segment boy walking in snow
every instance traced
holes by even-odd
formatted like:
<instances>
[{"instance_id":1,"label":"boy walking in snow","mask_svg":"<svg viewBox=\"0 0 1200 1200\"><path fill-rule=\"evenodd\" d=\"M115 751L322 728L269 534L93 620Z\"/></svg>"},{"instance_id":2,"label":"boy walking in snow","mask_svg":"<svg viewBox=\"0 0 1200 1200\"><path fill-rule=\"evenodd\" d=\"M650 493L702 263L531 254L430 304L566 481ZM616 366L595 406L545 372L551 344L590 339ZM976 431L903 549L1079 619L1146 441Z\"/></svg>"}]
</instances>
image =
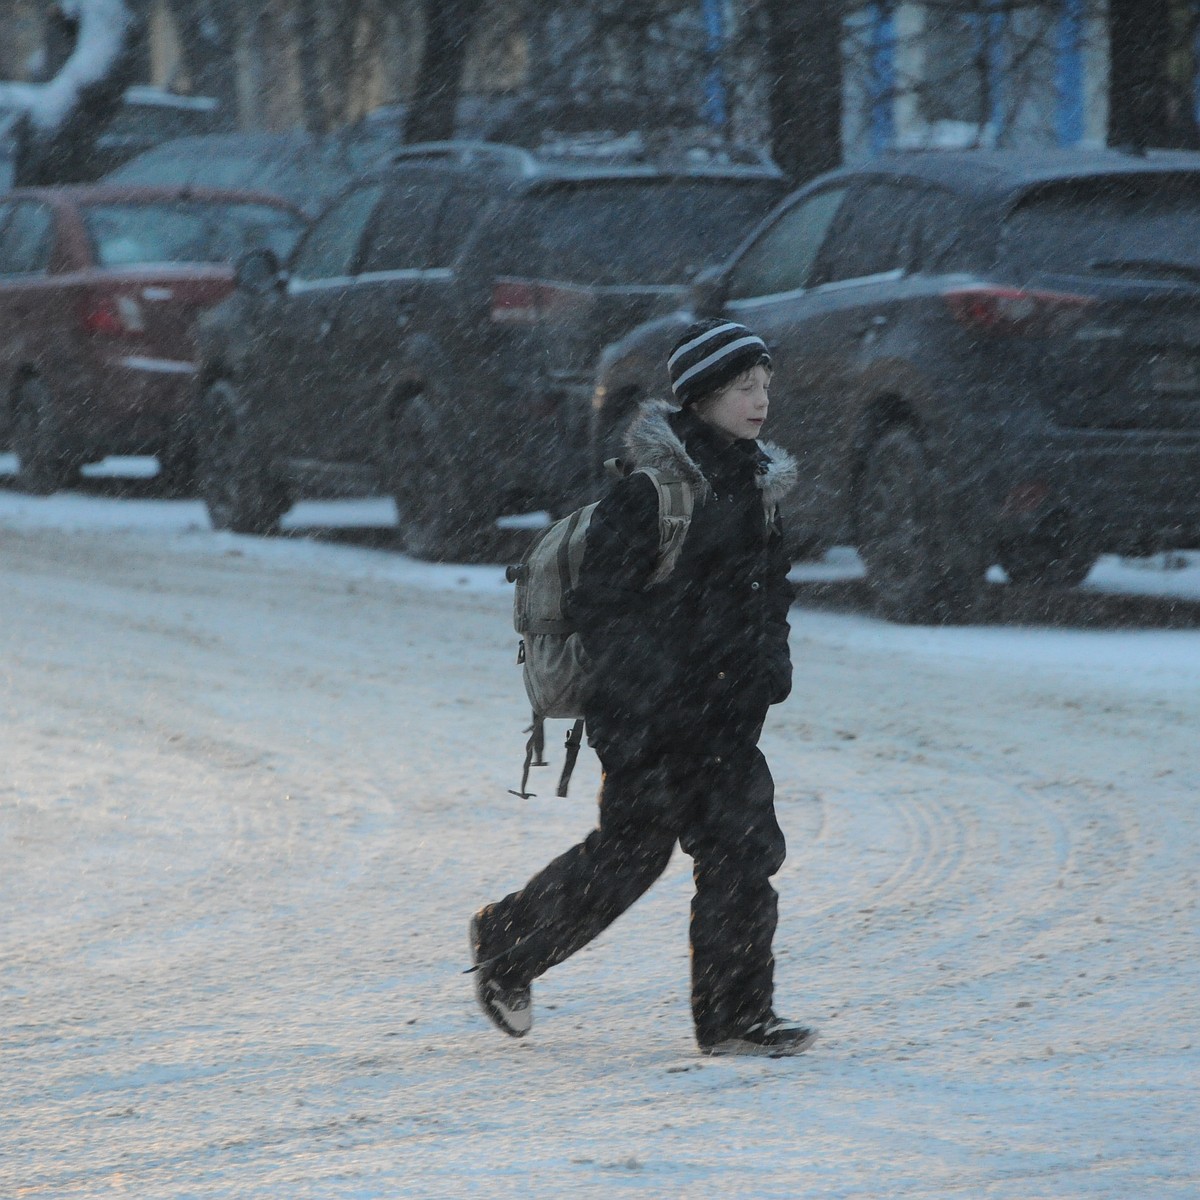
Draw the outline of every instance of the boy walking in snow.
<instances>
[{"instance_id":1,"label":"boy walking in snow","mask_svg":"<svg viewBox=\"0 0 1200 1200\"><path fill-rule=\"evenodd\" d=\"M783 451L757 440L767 414L771 361L763 340L738 323L712 319L690 326L669 356L668 371L677 405L651 401L637 415L625 440L635 467L654 467L688 482L695 496L695 509L675 568L665 581L647 587L660 551L658 497L653 481L638 472L621 479L592 514L578 584L567 596L568 615L580 632L596 684L585 708L586 731L603 767L598 826L584 841L550 863L519 890L477 912L470 922L477 996L487 1016L509 1035L521 1037L532 1025L531 982L594 938L643 894L665 869L677 840L694 861L695 893L691 909L692 1007L697 1042L705 1054L791 1055L811 1046L816 1031L773 1013L773 946L778 896L769 881L784 861L785 843L773 810L774 782L757 744L768 707L790 694L788 562L776 505L795 481L795 462Z\"/></svg>"}]
</instances>

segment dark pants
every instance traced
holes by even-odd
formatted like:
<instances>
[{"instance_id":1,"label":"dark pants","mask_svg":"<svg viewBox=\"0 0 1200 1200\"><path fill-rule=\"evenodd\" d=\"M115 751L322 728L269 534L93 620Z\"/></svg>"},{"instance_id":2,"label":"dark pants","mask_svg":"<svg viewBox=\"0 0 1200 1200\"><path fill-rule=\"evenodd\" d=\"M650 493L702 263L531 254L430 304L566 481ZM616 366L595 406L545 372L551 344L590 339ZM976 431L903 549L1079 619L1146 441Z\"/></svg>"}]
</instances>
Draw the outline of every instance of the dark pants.
<instances>
[{"instance_id":1,"label":"dark pants","mask_svg":"<svg viewBox=\"0 0 1200 1200\"><path fill-rule=\"evenodd\" d=\"M554 860L520 890L483 909L479 921L482 959L495 959L496 973L512 985L524 985L587 944L635 902L664 871L677 840L694 861L695 893L691 910L692 1005L697 1037L703 1043L723 1037L753 1022L771 1007L773 988L772 940L777 920L777 895L769 880L785 860L785 841L774 814L774 785L767 763L755 746L719 759L666 754L650 762L605 771L599 799L599 826L581 843Z\"/></svg>"}]
</instances>

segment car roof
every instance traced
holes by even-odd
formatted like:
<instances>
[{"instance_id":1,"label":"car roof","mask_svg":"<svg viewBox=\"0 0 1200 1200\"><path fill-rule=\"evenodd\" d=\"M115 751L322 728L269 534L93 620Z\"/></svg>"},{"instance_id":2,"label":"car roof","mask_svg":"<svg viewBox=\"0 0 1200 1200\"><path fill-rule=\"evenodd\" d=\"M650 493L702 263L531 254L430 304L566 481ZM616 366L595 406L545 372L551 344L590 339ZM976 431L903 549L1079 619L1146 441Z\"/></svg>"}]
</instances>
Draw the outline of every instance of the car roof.
<instances>
[{"instance_id":1,"label":"car roof","mask_svg":"<svg viewBox=\"0 0 1200 1200\"><path fill-rule=\"evenodd\" d=\"M647 179L717 179L747 181L785 181L781 169L765 158L739 162L732 156L699 151L654 161L644 161L617 144L609 154L603 147L580 147L535 151L511 145L478 141L457 140L411 144L400 148L392 155L390 163L371 172L372 176L385 176L407 168L428 167L503 178L515 182L540 182Z\"/></svg>"},{"instance_id":2,"label":"car roof","mask_svg":"<svg viewBox=\"0 0 1200 1200\"><path fill-rule=\"evenodd\" d=\"M17 189L9 192L2 198L7 201L28 198L60 204L98 203L146 203L181 199L215 202L257 203L283 209L297 216L304 216L297 206L275 194L243 189L227 189L182 185L173 186L125 185L101 183L44 186Z\"/></svg>"},{"instance_id":3,"label":"car roof","mask_svg":"<svg viewBox=\"0 0 1200 1200\"><path fill-rule=\"evenodd\" d=\"M1001 150L944 150L893 152L834 171L821 178L859 178L865 176L922 181L975 197L982 201L1011 202L1023 194L1044 185L1080 179L1156 173L1200 172L1200 153L1185 151L1150 151L1141 155L1113 149L1048 149L1027 151Z\"/></svg>"},{"instance_id":4,"label":"car roof","mask_svg":"<svg viewBox=\"0 0 1200 1200\"><path fill-rule=\"evenodd\" d=\"M272 132L235 132L191 134L169 139L145 151L144 156L172 156L206 151L214 151L269 155L309 146L318 140L315 135L302 130Z\"/></svg>"}]
</instances>

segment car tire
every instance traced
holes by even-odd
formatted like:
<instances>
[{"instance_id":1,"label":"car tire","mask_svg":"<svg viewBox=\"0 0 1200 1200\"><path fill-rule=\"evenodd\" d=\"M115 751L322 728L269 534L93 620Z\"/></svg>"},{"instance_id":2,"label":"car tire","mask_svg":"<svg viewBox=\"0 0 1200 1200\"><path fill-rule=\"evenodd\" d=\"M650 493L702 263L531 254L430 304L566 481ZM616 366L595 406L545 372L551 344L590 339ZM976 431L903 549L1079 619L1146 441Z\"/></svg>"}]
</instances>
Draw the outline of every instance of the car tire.
<instances>
[{"instance_id":1,"label":"car tire","mask_svg":"<svg viewBox=\"0 0 1200 1200\"><path fill-rule=\"evenodd\" d=\"M1045 520L1027 537L1002 541L998 551L998 560L1013 585L1047 588L1069 588L1077 586L1086 579L1098 557L1095 551L1073 536L1068 519L1061 513Z\"/></svg>"},{"instance_id":2,"label":"car tire","mask_svg":"<svg viewBox=\"0 0 1200 1200\"><path fill-rule=\"evenodd\" d=\"M197 484L214 529L246 534L268 535L277 532L280 518L290 505L286 490L268 469L265 456L253 434L248 409L238 388L230 380L218 380L205 391L201 404L197 438Z\"/></svg>"},{"instance_id":3,"label":"car tire","mask_svg":"<svg viewBox=\"0 0 1200 1200\"><path fill-rule=\"evenodd\" d=\"M471 498L463 473L463 464L447 451L432 403L422 394L404 402L390 420L390 461L387 469L395 502L401 544L406 553L425 560L470 562L485 559L496 540L494 522Z\"/></svg>"},{"instance_id":4,"label":"car tire","mask_svg":"<svg viewBox=\"0 0 1200 1200\"><path fill-rule=\"evenodd\" d=\"M903 623L949 623L963 620L970 614L981 589L985 572L978 546L953 518L947 496L915 430L905 425L886 430L871 446L866 459L857 498L858 548L867 570L867 580L878 615Z\"/></svg>"},{"instance_id":5,"label":"car tire","mask_svg":"<svg viewBox=\"0 0 1200 1200\"><path fill-rule=\"evenodd\" d=\"M196 489L197 466L195 445L191 439L182 437L173 441L158 453L159 466L158 481L159 490L166 496L180 497L192 494Z\"/></svg>"},{"instance_id":6,"label":"car tire","mask_svg":"<svg viewBox=\"0 0 1200 1200\"><path fill-rule=\"evenodd\" d=\"M78 474L78 462L70 457L61 437L57 410L49 386L40 377L32 377L22 381L17 390L13 407L12 444L18 459L17 483L22 490L39 495L48 495L74 482Z\"/></svg>"}]
</instances>

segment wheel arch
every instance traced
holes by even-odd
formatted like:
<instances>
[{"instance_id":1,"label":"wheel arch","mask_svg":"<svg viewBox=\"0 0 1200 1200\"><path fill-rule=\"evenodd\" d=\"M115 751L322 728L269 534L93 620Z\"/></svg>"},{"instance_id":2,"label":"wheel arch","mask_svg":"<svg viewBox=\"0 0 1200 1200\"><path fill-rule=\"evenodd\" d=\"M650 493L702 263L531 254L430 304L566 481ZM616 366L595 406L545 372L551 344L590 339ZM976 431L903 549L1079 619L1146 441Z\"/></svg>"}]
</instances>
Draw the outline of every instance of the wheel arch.
<instances>
[{"instance_id":1,"label":"wheel arch","mask_svg":"<svg viewBox=\"0 0 1200 1200\"><path fill-rule=\"evenodd\" d=\"M41 378L41 373L33 363L26 362L20 364L13 370L4 394L5 403L10 411L15 410L18 395L23 385L33 379Z\"/></svg>"},{"instance_id":2,"label":"wheel arch","mask_svg":"<svg viewBox=\"0 0 1200 1200\"><path fill-rule=\"evenodd\" d=\"M923 444L925 439L920 417L914 405L900 393L891 391L879 395L866 406L857 425L850 448L849 483L850 528L855 538L859 537L858 524L859 500L871 448L885 433L898 428L909 429Z\"/></svg>"},{"instance_id":3,"label":"wheel arch","mask_svg":"<svg viewBox=\"0 0 1200 1200\"><path fill-rule=\"evenodd\" d=\"M217 382L223 380L234 382L237 378L237 373L231 361L222 355L201 360L193 377L192 389L195 396L201 396Z\"/></svg>"}]
</instances>

